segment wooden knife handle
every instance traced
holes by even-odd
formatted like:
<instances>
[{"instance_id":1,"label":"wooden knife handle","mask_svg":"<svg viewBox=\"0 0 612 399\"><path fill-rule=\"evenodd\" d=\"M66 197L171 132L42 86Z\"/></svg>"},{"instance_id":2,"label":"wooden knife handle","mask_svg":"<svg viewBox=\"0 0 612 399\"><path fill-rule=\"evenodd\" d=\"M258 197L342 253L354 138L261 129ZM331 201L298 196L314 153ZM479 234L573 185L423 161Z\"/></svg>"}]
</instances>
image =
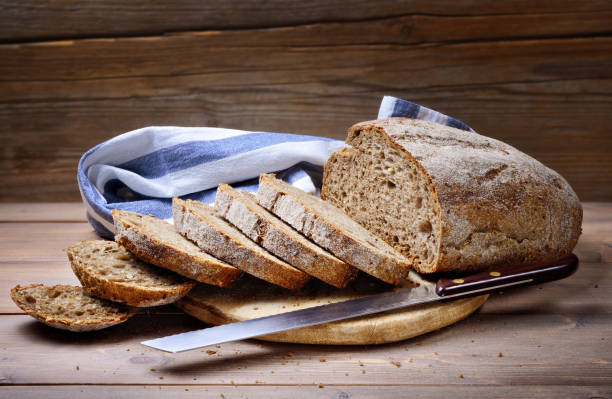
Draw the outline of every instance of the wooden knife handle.
<instances>
[{"instance_id":1,"label":"wooden knife handle","mask_svg":"<svg viewBox=\"0 0 612 399\"><path fill-rule=\"evenodd\" d=\"M576 271L579 263L576 255L572 254L557 260L545 263L516 265L510 266L505 266L489 271L475 274L460 278L452 279L440 279L436 285L436 293L440 296L447 296L459 294L465 294L458 297L466 297L480 295L500 290L507 288L537 284L561 279L569 276Z\"/></svg>"}]
</instances>

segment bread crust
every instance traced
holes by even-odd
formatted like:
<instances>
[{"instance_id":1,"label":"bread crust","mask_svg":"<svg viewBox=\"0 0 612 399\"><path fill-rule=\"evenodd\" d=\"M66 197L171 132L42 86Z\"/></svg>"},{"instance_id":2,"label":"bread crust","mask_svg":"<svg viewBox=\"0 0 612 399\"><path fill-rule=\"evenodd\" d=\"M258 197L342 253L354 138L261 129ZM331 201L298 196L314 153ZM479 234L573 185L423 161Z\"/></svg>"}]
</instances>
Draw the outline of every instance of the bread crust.
<instances>
[{"instance_id":1,"label":"bread crust","mask_svg":"<svg viewBox=\"0 0 612 399\"><path fill-rule=\"evenodd\" d=\"M423 171L438 206L436 210L440 224L438 255L433 265L415 266L420 272L466 271L481 270L496 266L516 263L545 261L571 254L581 232L582 210L578 197L563 177L531 157L500 141L476 134L429 122L405 118L390 118L382 120L363 122L350 128L346 142L354 147L331 157L346 157L351 151L364 152L365 135L375 135L378 142L402 152L406 161L415 164ZM330 159L326 164L321 197L329 199L338 198L333 188L326 184L331 173L338 173ZM375 198L366 199L375 202Z\"/></svg>"},{"instance_id":2,"label":"bread crust","mask_svg":"<svg viewBox=\"0 0 612 399\"><path fill-rule=\"evenodd\" d=\"M218 187L215 203L215 208L219 214L234 225L252 240L293 266L329 284L339 288L343 288L357 276L357 269L340 260L328 252L309 241L279 219L257 204L256 198L252 194L232 189L229 185L223 184ZM290 230L290 234L283 232L282 226Z\"/></svg>"},{"instance_id":3,"label":"bread crust","mask_svg":"<svg viewBox=\"0 0 612 399\"><path fill-rule=\"evenodd\" d=\"M140 286L133 282L127 282L113 281L99 276L92 272L88 267L88 262L82 256L81 250L83 245L103 243L106 245L117 246L127 252L115 242L98 240L96 241L87 240L73 245L67 249L67 252L71 265L73 271L87 292L92 296L107 299L112 301L125 303L132 306L139 307L148 307L164 305L174 302L186 294L195 286L196 282L185 279L182 276L183 281L169 286L157 288ZM156 266L149 266L153 268Z\"/></svg>"},{"instance_id":4,"label":"bread crust","mask_svg":"<svg viewBox=\"0 0 612 399\"><path fill-rule=\"evenodd\" d=\"M242 274L240 270L226 263L213 258L204 252L199 256L188 253L157 237L147 233L136 224L130 222L128 216L138 216L145 219L153 217L130 212L114 210L112 211L115 227L115 241L123 246L141 260L175 272L193 280L222 287L229 287ZM157 221L161 223L168 223L162 220ZM176 233L182 240L183 237Z\"/></svg>"},{"instance_id":5,"label":"bread crust","mask_svg":"<svg viewBox=\"0 0 612 399\"><path fill-rule=\"evenodd\" d=\"M291 290L298 290L311 279L308 275L270 254L264 249L253 243L257 250L226 233L220 228L214 225L215 221L206 220L210 217L219 218L219 216L211 216L201 215L194 207L205 207L214 213L214 209L205 204L196 201L188 200L184 201L178 198L173 198L173 216L176 229L187 238L193 241L204 250L214 256L219 258L252 275L269 282ZM241 232L233 227L231 227L231 231L243 237ZM251 241L245 235L244 240Z\"/></svg>"},{"instance_id":6,"label":"bread crust","mask_svg":"<svg viewBox=\"0 0 612 399\"><path fill-rule=\"evenodd\" d=\"M107 306L111 306L118 311L112 314L98 314L93 317L86 320L80 320L68 317L61 317L49 314L41 310L37 310L27 305L27 302L23 296L23 291L30 289L39 287L60 292L72 291L82 295L87 295L84 289L80 287L65 285L46 286L42 284L33 284L26 286L17 285L11 289L11 298L16 305L27 314L52 327L77 332L82 332L98 330L105 328L124 322L136 313L136 309L128 307L124 305L107 302L103 305ZM97 302L102 300L94 298ZM99 310L103 312L104 308Z\"/></svg>"},{"instance_id":7,"label":"bread crust","mask_svg":"<svg viewBox=\"0 0 612 399\"><path fill-rule=\"evenodd\" d=\"M273 174L261 174L257 198L259 203L310 239L347 263L390 284L398 285L408 274L410 267L410 263L385 243L367 233L371 237L379 242L367 246L360 240L355 238L353 234L340 228L329 218L320 214L317 210L307 204L302 196L310 195L304 192L299 195L289 192L288 187L283 187L287 184L277 180ZM339 217L347 217L342 210L333 207L335 212L340 213ZM379 249L375 245L381 243L387 250ZM360 226L355 226L361 230Z\"/></svg>"}]
</instances>

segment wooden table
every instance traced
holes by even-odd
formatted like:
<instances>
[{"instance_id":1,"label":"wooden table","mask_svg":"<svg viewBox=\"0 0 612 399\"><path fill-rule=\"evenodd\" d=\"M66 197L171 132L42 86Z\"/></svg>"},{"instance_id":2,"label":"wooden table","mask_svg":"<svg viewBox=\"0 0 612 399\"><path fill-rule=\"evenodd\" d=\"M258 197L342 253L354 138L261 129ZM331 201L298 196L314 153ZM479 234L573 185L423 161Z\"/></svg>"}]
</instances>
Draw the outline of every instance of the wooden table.
<instances>
[{"instance_id":1,"label":"wooden table","mask_svg":"<svg viewBox=\"0 0 612 399\"><path fill-rule=\"evenodd\" d=\"M65 248L78 240L97 238L84 219L82 205L74 203L50 204L0 204L0 397L111 397L150 398L182 394L193 397L246 398L328 397L333 398L390 397L478 397L612 397L612 203L585 203L584 232L575 251L581 260L580 270L568 279L538 287L530 287L493 295L477 313L456 325L408 341L378 346L339 347L275 344L248 340L175 355L163 353L140 345L141 340L203 327L202 323L170 307L142 312L125 324L99 332L76 334L48 328L22 313L9 299L9 288L19 283L77 283L65 255Z\"/></svg>"}]
</instances>

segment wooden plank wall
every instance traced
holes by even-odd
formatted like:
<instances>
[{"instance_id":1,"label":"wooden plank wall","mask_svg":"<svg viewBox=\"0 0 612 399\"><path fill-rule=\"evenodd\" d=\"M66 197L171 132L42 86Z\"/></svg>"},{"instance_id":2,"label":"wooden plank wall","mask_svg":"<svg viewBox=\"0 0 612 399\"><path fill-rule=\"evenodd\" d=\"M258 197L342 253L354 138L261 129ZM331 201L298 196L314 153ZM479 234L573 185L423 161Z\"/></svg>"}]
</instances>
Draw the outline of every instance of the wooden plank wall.
<instances>
[{"instance_id":1,"label":"wooden plank wall","mask_svg":"<svg viewBox=\"0 0 612 399\"><path fill-rule=\"evenodd\" d=\"M388 94L411 100L461 119L483 134L501 139L532 155L564 175L584 201L612 201L612 3L608 1L446 1L357 0L340 2L284 0L144 1L0 0L0 175L0 201L67 201L79 199L75 176L77 160L86 149L117 134L148 125L217 126L254 130L303 133L343 138L347 127L356 122L375 118L381 97Z\"/></svg>"}]
</instances>

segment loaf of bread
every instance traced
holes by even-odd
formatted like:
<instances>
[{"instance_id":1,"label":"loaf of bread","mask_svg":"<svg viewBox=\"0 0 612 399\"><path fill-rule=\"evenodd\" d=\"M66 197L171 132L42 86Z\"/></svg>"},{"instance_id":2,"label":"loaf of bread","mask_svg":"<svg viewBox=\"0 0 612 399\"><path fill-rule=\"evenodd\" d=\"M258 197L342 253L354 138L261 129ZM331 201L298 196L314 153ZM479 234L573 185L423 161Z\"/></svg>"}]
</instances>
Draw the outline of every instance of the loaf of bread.
<instances>
[{"instance_id":1,"label":"loaf of bread","mask_svg":"<svg viewBox=\"0 0 612 399\"><path fill-rule=\"evenodd\" d=\"M186 294L195 286L196 282L164 269L141 262L128 251L116 242L101 240L79 242L69 247L67 252L73 271L87 292L93 296L127 304L136 307L144 307L164 305L174 302Z\"/></svg>"},{"instance_id":2,"label":"loaf of bread","mask_svg":"<svg viewBox=\"0 0 612 399\"><path fill-rule=\"evenodd\" d=\"M294 228L316 243L347 263L390 284L398 285L407 275L410 268L410 263L383 240L368 231L353 220L342 210L281 180L275 178L274 174L261 174L260 178L257 199L260 205L269 210Z\"/></svg>"},{"instance_id":3,"label":"loaf of bread","mask_svg":"<svg viewBox=\"0 0 612 399\"><path fill-rule=\"evenodd\" d=\"M126 211L112 210L115 228L115 240L141 260L149 263L175 272L191 279L201 282L222 287L229 287L242 274L240 270L214 257L203 251L196 245L179 234L171 224L155 217Z\"/></svg>"},{"instance_id":4,"label":"loaf of bread","mask_svg":"<svg viewBox=\"0 0 612 399\"><path fill-rule=\"evenodd\" d=\"M357 274L357 270L307 239L284 222L258 204L255 195L245 191L232 189L229 185L223 184L218 187L215 202L215 210L252 240L281 259L312 276L338 288L344 288Z\"/></svg>"},{"instance_id":5,"label":"loaf of bread","mask_svg":"<svg viewBox=\"0 0 612 399\"><path fill-rule=\"evenodd\" d=\"M39 284L24 286L18 285L11 290L11 298L18 307L31 316L52 327L77 332L97 330L112 326L123 322L135 314L135 309L124 305L89 296L82 287L64 285L46 286Z\"/></svg>"},{"instance_id":6,"label":"loaf of bread","mask_svg":"<svg viewBox=\"0 0 612 399\"><path fill-rule=\"evenodd\" d=\"M480 270L495 266L519 262L537 262L559 257L571 253L581 232L582 209L578 198L567 182L558 174L531 157L500 141L431 122L404 118L391 118L361 123L350 128L346 143L352 146L333 153L326 163L321 197L347 212L357 222L383 239L411 260L415 269L423 273Z\"/></svg>"},{"instance_id":7,"label":"loaf of bread","mask_svg":"<svg viewBox=\"0 0 612 399\"><path fill-rule=\"evenodd\" d=\"M198 201L188 200L184 201L178 198L173 199L173 213L175 228L186 237L194 242L205 251L256 277L288 289L298 290L311 279L307 274L293 267L270 253L258 245L225 220L210 206Z\"/></svg>"}]
</instances>

